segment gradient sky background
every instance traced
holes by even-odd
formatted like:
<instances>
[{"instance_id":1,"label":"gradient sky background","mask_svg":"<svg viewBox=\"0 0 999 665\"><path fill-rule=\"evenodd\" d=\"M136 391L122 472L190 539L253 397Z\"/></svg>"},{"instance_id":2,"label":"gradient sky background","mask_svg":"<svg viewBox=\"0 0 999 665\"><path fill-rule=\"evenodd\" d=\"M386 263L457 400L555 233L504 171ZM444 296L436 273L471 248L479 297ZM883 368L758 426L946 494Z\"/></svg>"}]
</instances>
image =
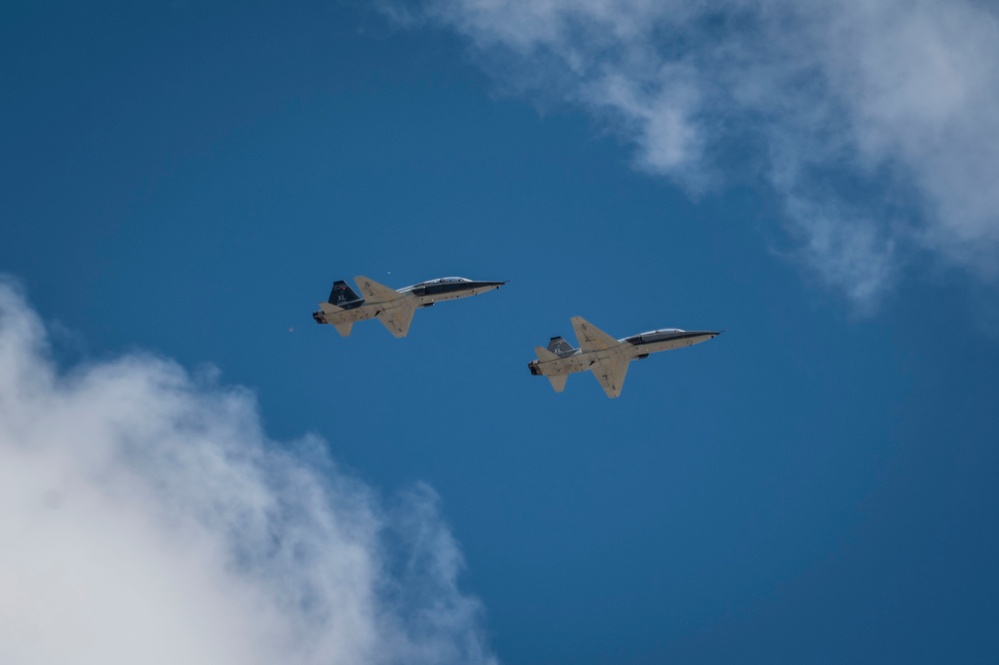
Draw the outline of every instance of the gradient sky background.
<instances>
[{"instance_id":1,"label":"gradient sky background","mask_svg":"<svg viewBox=\"0 0 999 665\"><path fill-rule=\"evenodd\" d=\"M341 471L392 506L428 489L465 560L459 592L485 609L471 621L487 653L439 656L440 660L522 663L995 662L999 655L999 483L999 302L996 287L999 161L999 30L994 7L975 3L924 2L908 13L895 1L864 13L858 3L813 7L816 20L785 3L732 4L664 19L664 6L602 2L525 5L451 0L406 6L326 3L7 3L0 12L0 270L17 282L46 326L60 371L78 375L135 352L174 360L214 391L241 385L255 393L268 447L316 434ZM591 375L574 375L561 395L526 369L533 347L570 331L576 314L618 337L660 327L727 330L710 343L632 364L621 398L609 401ZM417 312L408 338L396 340L375 321L358 325L346 340L309 317L334 281L362 274L396 288L445 274L511 282L499 291ZM808 46L772 38L769 13L785 15ZM910 57L880 58L863 35ZM5 541L31 545L31 532L7 528ZM15 652L47 663L28 638ZM60 640L56 622L39 639ZM21 573L9 560L7 584ZM83 434L66 445L90 446Z\"/></svg>"}]
</instances>

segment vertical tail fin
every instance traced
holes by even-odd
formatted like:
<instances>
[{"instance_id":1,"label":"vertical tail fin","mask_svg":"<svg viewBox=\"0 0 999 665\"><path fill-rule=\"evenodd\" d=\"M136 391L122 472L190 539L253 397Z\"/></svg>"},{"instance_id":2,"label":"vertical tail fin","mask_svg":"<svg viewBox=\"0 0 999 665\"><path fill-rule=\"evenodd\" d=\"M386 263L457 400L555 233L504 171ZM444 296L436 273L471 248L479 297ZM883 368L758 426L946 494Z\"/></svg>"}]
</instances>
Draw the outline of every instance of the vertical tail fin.
<instances>
[{"instance_id":1,"label":"vertical tail fin","mask_svg":"<svg viewBox=\"0 0 999 665\"><path fill-rule=\"evenodd\" d=\"M574 352L576 349L563 338L559 336L557 337L552 337L548 345L547 350L559 357L563 357Z\"/></svg>"},{"instance_id":2,"label":"vertical tail fin","mask_svg":"<svg viewBox=\"0 0 999 665\"><path fill-rule=\"evenodd\" d=\"M334 283L329 297L328 302L343 309L349 309L359 306L364 302L345 281L339 280Z\"/></svg>"}]
</instances>

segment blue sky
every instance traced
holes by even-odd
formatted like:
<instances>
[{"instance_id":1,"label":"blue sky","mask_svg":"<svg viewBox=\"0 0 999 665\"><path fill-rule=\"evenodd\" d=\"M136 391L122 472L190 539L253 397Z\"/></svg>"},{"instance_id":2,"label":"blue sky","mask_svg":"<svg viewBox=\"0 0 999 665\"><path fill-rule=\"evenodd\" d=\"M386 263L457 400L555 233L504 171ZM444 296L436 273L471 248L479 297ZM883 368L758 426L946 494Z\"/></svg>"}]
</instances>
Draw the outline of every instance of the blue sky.
<instances>
[{"instance_id":1,"label":"blue sky","mask_svg":"<svg viewBox=\"0 0 999 665\"><path fill-rule=\"evenodd\" d=\"M308 649L285 651L279 638L259 652L286 662L464 662L549 663L996 661L999 488L999 312L995 281L999 226L989 185L999 176L996 14L978 4L925 2L902 21L896 1L865 12L857 2L798 11L786 3L722 4L710 15L693 10L668 17L653 4L445 1L406 5L234 3L40 3L0 9L1 272L7 274L0 336L7 348L2 421L36 423L2 430L6 467L40 482L9 494L5 548L24 553L5 562L13 600L49 549L80 552L50 564L61 572L91 565L77 531L56 522L43 543L18 505L55 491L98 532L106 516L25 450L48 441L71 460L91 449L113 450L103 462L143 488L138 520L106 517L128 543L185 536L161 516L176 509L225 555L201 567L233 582L213 597L237 626L203 641L215 662L249 662L229 646L253 625L227 604L247 590L282 599L285 581L338 607L376 607L364 629L387 639L341 649L341 628L300 601L286 635L327 634ZM561 395L526 370L534 347L570 330L578 314L617 337L659 327L727 330L710 343L633 364L621 398L608 401L593 376L574 375ZM409 337L397 341L377 323L358 324L346 340L309 317L334 280L362 274L397 288L444 274L511 282L498 292L417 312ZM274 562L264 538L241 528L239 507L263 495L290 507L259 528L313 547L300 577ZM238 460L209 474L213 462L133 467L132 447L161 450L160 426L178 459ZM0 634L0 652L32 662L63 662L21 629ZM201 611L194 594L143 627L155 636L186 635L170 621ZM110 623L124 617L113 569L94 576ZM192 579L164 559L140 556L148 575ZM294 525L341 523L361 526L311 540ZM125 375L149 401L99 387ZM131 422L126 446L116 426L72 428L81 413L87 422ZM53 402L33 397L35 375L52 377ZM96 640L92 658L111 663L119 652ZM57 436L41 426L50 411L67 421ZM87 496L103 496L100 483L80 470ZM32 351L44 333L28 324L39 316L52 351ZM369 579L365 593L324 581ZM311 503L294 490L299 482L323 498ZM257 489L231 495L232 477ZM240 557L269 562L248 574ZM202 506L230 506L205 522ZM889 45L911 57L884 58Z\"/></svg>"}]
</instances>

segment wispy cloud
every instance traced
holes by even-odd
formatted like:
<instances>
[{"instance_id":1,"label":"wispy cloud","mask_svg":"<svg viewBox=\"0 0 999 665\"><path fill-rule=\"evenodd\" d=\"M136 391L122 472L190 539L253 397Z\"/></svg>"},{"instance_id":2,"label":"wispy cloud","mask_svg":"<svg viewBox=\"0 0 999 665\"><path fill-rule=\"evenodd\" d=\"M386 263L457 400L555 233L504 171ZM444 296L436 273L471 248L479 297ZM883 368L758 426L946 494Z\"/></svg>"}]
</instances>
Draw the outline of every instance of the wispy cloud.
<instances>
[{"instance_id":1,"label":"wispy cloud","mask_svg":"<svg viewBox=\"0 0 999 665\"><path fill-rule=\"evenodd\" d=\"M481 604L457 587L463 559L439 513L437 496L427 486L416 486L388 509L367 486L337 468L314 437L285 446L266 439L253 396L245 390L194 379L170 360L136 354L60 372L49 358L45 330L16 288L0 280L0 663L211 663L215 664L496 663L480 635Z\"/></svg>"},{"instance_id":2,"label":"wispy cloud","mask_svg":"<svg viewBox=\"0 0 999 665\"><path fill-rule=\"evenodd\" d=\"M726 179L752 171L784 202L783 220L801 250L797 253L828 282L865 307L875 303L909 258L926 252L990 281L999 271L999 66L999 23L994 6L972 0L900 0L864 1L724 0L712 3L683 0L426 0L413 8L390 2L392 16L401 23L443 25L468 38L479 61L506 88L549 102L565 102L586 108L635 145L636 166L668 177L695 192L722 186Z\"/></svg>"}]
</instances>

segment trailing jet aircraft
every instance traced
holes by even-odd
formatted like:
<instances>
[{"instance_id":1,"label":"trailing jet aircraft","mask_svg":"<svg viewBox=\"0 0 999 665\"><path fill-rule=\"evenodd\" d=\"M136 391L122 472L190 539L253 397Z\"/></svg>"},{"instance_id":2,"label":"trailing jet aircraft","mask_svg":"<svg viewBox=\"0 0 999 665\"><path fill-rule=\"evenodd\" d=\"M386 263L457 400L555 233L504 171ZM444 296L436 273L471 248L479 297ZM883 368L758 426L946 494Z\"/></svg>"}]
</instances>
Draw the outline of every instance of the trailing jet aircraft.
<instances>
[{"instance_id":1,"label":"trailing jet aircraft","mask_svg":"<svg viewBox=\"0 0 999 665\"><path fill-rule=\"evenodd\" d=\"M416 308L433 306L436 302L461 298L475 295L498 288L506 283L505 281L475 281L460 277L446 277L427 281L395 290L363 276L356 276L355 281L364 298L359 297L343 280L334 282L328 301L319 304L320 310L313 313L313 318L319 324L332 324L343 337L350 336L353 323L377 317L395 337L400 338L407 335Z\"/></svg>"},{"instance_id":2,"label":"trailing jet aircraft","mask_svg":"<svg viewBox=\"0 0 999 665\"><path fill-rule=\"evenodd\" d=\"M547 348L536 347L537 359L528 364L531 374L547 376L556 392L563 392L569 374L589 370L593 372L609 398L619 397L630 361L647 358L650 353L690 346L712 339L721 333L712 331L686 331L678 329L659 329L616 340L581 317L573 317L571 320L580 348L574 348L561 337L552 337Z\"/></svg>"}]
</instances>

